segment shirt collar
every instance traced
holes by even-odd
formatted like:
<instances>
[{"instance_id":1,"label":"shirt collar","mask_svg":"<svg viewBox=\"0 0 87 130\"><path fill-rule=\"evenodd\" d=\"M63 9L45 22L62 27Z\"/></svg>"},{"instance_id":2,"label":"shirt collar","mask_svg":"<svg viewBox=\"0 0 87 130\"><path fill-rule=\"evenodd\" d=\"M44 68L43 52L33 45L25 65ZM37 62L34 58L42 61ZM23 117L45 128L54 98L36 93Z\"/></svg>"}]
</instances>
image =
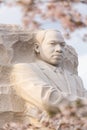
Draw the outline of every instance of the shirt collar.
<instances>
[{"instance_id":1,"label":"shirt collar","mask_svg":"<svg viewBox=\"0 0 87 130\"><path fill-rule=\"evenodd\" d=\"M40 67L43 69L45 69L47 65L49 67L55 72L57 72L59 70L62 72L63 71L60 65L58 68L58 66L54 66L46 62L39 60L35 61L42 66Z\"/></svg>"}]
</instances>

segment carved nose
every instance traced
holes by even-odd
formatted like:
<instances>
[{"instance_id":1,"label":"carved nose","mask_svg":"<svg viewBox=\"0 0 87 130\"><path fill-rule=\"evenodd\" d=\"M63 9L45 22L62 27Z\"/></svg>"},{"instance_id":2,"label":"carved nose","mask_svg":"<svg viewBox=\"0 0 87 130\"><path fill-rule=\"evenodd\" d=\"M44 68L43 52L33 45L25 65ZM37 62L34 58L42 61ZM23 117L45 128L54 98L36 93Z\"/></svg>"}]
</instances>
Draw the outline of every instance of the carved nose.
<instances>
[{"instance_id":1,"label":"carved nose","mask_svg":"<svg viewBox=\"0 0 87 130\"><path fill-rule=\"evenodd\" d=\"M57 45L55 49L57 51L55 52L59 52L62 53L63 51L62 47L59 45Z\"/></svg>"}]
</instances>

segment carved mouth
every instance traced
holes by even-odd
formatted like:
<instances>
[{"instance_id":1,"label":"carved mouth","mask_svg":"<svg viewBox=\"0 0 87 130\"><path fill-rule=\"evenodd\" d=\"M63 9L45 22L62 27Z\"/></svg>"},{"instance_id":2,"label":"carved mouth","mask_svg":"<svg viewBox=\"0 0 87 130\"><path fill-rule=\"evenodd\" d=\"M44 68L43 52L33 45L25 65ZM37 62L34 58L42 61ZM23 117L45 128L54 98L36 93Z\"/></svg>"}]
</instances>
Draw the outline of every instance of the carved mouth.
<instances>
[{"instance_id":1,"label":"carved mouth","mask_svg":"<svg viewBox=\"0 0 87 130\"><path fill-rule=\"evenodd\" d=\"M54 54L53 57L57 58L62 57L64 56L61 54Z\"/></svg>"}]
</instances>

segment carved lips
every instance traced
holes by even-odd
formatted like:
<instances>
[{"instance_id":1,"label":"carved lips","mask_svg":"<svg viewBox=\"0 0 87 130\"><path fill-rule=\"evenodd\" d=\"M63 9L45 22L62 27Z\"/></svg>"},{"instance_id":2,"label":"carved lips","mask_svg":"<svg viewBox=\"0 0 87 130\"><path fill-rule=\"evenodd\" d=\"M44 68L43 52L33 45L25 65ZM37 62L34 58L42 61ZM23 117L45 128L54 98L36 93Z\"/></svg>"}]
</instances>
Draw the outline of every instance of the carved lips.
<instances>
[{"instance_id":1,"label":"carved lips","mask_svg":"<svg viewBox=\"0 0 87 130\"><path fill-rule=\"evenodd\" d=\"M58 59L63 58L63 54L62 53L58 53L56 54L55 54L51 57Z\"/></svg>"}]
</instances>

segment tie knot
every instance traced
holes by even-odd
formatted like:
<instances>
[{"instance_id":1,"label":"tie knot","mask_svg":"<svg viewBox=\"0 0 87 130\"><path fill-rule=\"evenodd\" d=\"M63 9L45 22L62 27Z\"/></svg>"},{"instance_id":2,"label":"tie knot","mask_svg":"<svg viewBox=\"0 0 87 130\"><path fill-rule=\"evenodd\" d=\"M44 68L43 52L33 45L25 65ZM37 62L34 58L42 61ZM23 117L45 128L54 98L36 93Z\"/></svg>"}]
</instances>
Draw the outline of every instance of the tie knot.
<instances>
[{"instance_id":1,"label":"tie knot","mask_svg":"<svg viewBox=\"0 0 87 130\"><path fill-rule=\"evenodd\" d=\"M58 73L63 73L63 69L61 67L57 67L54 71Z\"/></svg>"}]
</instances>

